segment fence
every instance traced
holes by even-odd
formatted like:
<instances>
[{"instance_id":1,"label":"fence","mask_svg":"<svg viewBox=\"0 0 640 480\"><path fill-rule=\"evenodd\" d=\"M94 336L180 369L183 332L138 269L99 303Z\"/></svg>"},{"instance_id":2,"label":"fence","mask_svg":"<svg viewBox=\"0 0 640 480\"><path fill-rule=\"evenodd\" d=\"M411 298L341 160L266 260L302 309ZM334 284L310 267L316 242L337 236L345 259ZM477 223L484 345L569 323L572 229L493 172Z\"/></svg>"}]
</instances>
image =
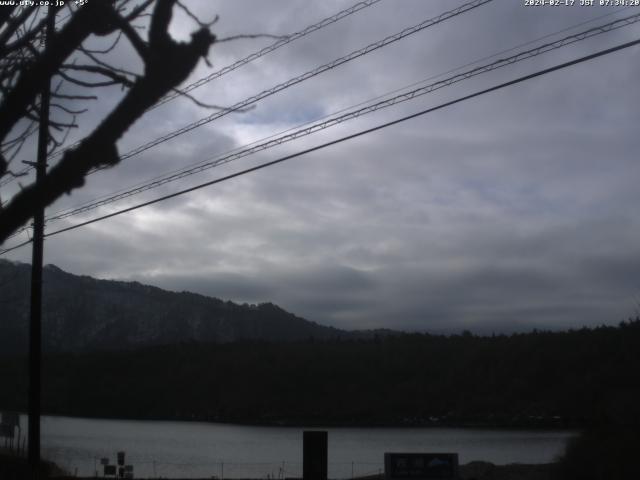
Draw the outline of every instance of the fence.
<instances>
[{"instance_id":1,"label":"fence","mask_svg":"<svg viewBox=\"0 0 640 480\"><path fill-rule=\"evenodd\" d=\"M248 462L226 461L221 459L209 460L198 458L170 461L161 459L147 458L137 459L129 456L126 463L133 465L135 477L152 479L171 478L210 478L218 480L233 479L251 479L282 480L302 477L302 462L293 461L265 462ZM72 475L84 477L98 476L103 478L103 467L100 462L101 458L57 452L45 451L44 456ZM383 459L379 462L328 462L329 479L347 479L377 475L384 471Z\"/></svg>"}]
</instances>

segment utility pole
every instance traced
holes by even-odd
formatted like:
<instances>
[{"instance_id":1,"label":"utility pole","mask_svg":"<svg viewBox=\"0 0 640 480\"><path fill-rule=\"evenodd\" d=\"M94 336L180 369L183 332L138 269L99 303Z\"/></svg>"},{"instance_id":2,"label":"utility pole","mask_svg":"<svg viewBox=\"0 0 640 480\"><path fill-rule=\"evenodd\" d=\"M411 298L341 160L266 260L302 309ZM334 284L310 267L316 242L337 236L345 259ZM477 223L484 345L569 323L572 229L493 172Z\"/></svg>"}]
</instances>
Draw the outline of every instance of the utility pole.
<instances>
[{"instance_id":1,"label":"utility pole","mask_svg":"<svg viewBox=\"0 0 640 480\"><path fill-rule=\"evenodd\" d=\"M40 448L41 384L42 342L41 338L43 249L44 237L44 205L35 211L33 226L33 237L30 315L29 350L28 440L28 461L31 469L32 479L39 479ZM40 98L40 109L39 114L40 120L37 150L36 175L36 184L42 183L46 174L49 121L50 93L50 78L43 86ZM45 42L52 42L55 27L55 7L49 5L45 37Z\"/></svg>"}]
</instances>

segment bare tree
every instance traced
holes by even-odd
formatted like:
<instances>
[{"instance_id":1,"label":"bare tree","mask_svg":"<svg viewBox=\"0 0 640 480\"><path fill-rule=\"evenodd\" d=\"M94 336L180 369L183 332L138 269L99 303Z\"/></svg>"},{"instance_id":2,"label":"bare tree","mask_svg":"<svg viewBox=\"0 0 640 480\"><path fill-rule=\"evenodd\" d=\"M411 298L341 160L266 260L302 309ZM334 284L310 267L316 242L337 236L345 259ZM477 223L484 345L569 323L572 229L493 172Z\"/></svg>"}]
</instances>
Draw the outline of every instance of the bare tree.
<instances>
[{"instance_id":1,"label":"bare tree","mask_svg":"<svg viewBox=\"0 0 640 480\"><path fill-rule=\"evenodd\" d=\"M0 244L32 217L35 210L48 205L64 194L82 186L88 172L94 169L117 165L120 160L116 146L118 140L147 109L172 90L176 90L194 69L201 58L206 61L209 49L217 38L210 32L211 23L203 24L178 0L92 0L69 12L61 28L44 41L46 15L39 14L36 7L0 6L0 170L0 179L22 174L16 167L16 157L30 136L38 130L40 93L50 81L52 106L48 143L50 153L63 144L69 129L76 127L76 117L85 111L81 108L75 108L72 104L90 101L97 98L93 89L119 84L126 92L121 100L105 117L97 127L71 148L64 151L60 159L48 172L44 181L24 187L5 205L0 207ZM137 73L118 68L108 62L109 53L124 37L144 64L143 72ZM181 8L199 25L188 43L177 42L167 33L174 7ZM86 47L91 38L113 36L115 41L108 47L99 50ZM70 84L76 88L72 94L68 93ZM58 14L62 15L67 12L61 8Z\"/></svg>"}]
</instances>

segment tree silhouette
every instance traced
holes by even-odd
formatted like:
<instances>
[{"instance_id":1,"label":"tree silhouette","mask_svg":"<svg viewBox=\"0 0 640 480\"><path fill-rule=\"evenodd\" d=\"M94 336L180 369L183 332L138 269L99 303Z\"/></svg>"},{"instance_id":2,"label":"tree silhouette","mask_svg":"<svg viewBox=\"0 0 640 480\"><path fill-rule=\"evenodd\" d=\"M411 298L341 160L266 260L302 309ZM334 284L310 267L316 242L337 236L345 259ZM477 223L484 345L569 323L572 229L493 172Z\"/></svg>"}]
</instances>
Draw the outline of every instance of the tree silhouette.
<instances>
[{"instance_id":1,"label":"tree silhouette","mask_svg":"<svg viewBox=\"0 0 640 480\"><path fill-rule=\"evenodd\" d=\"M194 69L201 58L206 59L209 49L216 39L209 29L213 23L203 24L178 0L143 0L135 3L130 0L102 0L86 2L71 12L61 28L44 41L46 15L38 14L38 7L8 6L0 8L0 178L21 175L15 169L16 157L29 137L38 130L40 91L52 81L52 112L48 142L50 153L61 147L70 129L76 127L76 117L85 110L68 107L75 102L86 102L98 97L90 90L119 84L126 92L122 99L102 120L97 127L76 144L64 151L59 161L50 169L42 182L30 184L15 194L7 204L0 207L0 244L31 218L37 209L49 205L62 195L82 186L88 172L94 169L115 166L120 160L115 143L157 101L180 85ZM109 54L124 36L144 65L142 73L135 73L109 64ZM175 6L183 9L200 26L186 43L176 41L167 33ZM101 50L92 50L85 45L90 38L115 36L111 47ZM70 85L86 91L68 93ZM68 6L58 8L55 13L62 15ZM143 21L144 27L134 23Z\"/></svg>"}]
</instances>

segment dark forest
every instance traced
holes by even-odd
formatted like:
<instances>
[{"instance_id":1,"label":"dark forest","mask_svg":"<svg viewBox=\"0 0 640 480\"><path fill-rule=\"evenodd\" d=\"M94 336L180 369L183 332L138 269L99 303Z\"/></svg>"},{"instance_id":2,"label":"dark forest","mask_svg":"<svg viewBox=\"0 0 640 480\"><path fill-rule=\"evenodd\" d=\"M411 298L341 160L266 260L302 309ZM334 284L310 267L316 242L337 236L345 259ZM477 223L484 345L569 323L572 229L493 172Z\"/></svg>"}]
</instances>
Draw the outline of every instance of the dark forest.
<instances>
[{"instance_id":1,"label":"dark forest","mask_svg":"<svg viewBox=\"0 0 640 480\"><path fill-rule=\"evenodd\" d=\"M186 343L119 352L63 353L47 355L44 361L44 411L49 414L123 418L196 420L279 425L301 424L350 425L423 425L564 428L600 425L640 425L640 318L613 327L479 337L467 332L457 335L399 334L366 340L322 341L312 339L291 343L245 342L225 344ZM26 404L26 360L22 357L0 357L0 375L11 388L0 389L0 406L5 409L25 410Z\"/></svg>"}]
</instances>

